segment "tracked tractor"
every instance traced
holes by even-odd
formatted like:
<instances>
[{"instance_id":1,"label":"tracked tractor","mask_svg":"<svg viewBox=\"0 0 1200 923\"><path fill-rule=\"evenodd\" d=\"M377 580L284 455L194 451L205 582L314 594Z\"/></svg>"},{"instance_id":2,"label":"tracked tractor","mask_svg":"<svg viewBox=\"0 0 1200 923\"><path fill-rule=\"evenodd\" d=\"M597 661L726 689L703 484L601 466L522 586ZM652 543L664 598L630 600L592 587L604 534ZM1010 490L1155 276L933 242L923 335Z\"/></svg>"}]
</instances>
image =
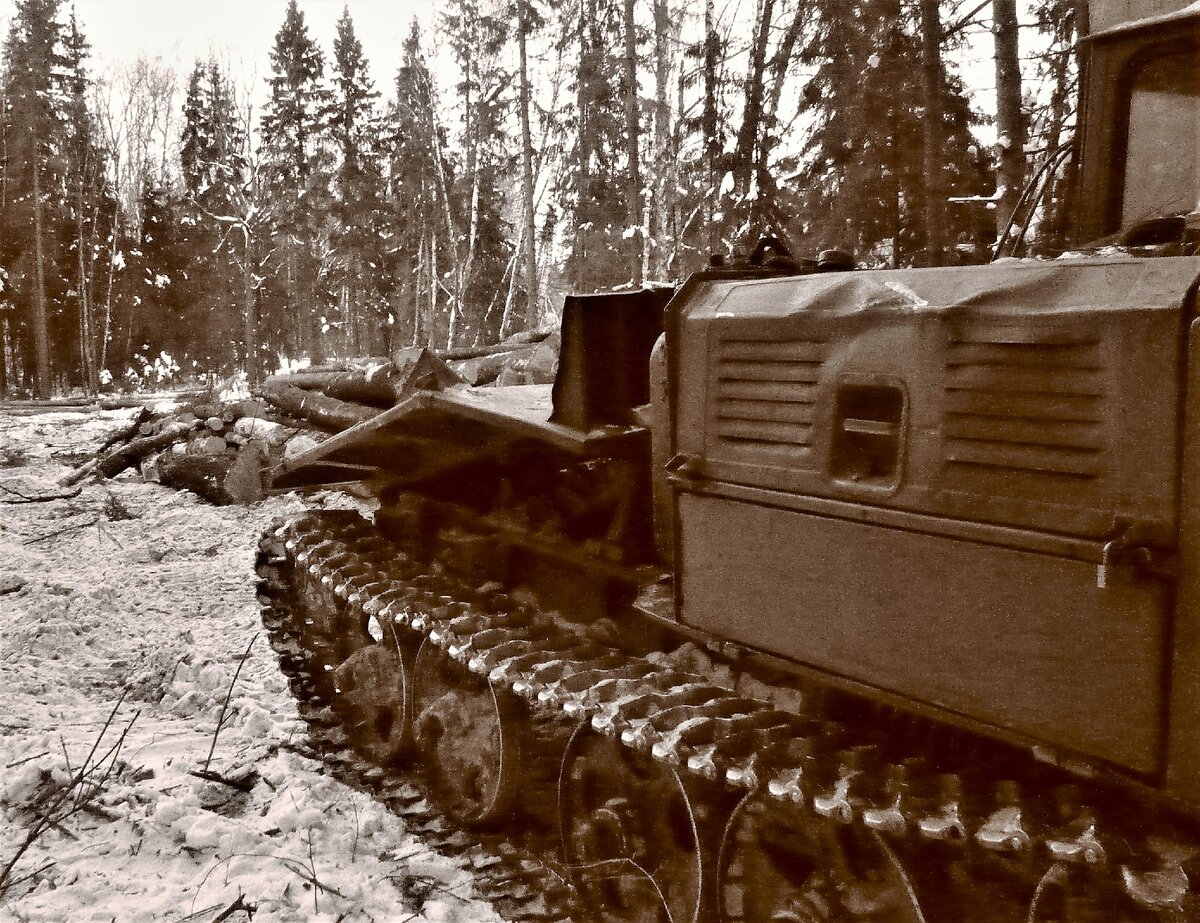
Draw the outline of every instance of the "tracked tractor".
<instances>
[{"instance_id":1,"label":"tracked tractor","mask_svg":"<svg viewBox=\"0 0 1200 923\"><path fill-rule=\"evenodd\" d=\"M276 486L301 488L353 477L371 485L379 504L373 516L320 512L279 523L262 541L267 624L300 642L288 665L298 696L332 715L360 755L390 774L414 773L462 831L503 830L534 844L572 880L580 913L605 921L1148 921L1200 920L1200 341L1196 315L1200 228L1200 5L1174 0L1093 0L1075 161L1074 249L1056 260L1001 259L984 266L849 271L844 260L798 261L768 242L747 259L713 266L671 289L566 299L559 372L553 386L428 390L333 438L276 472Z\"/></svg>"}]
</instances>

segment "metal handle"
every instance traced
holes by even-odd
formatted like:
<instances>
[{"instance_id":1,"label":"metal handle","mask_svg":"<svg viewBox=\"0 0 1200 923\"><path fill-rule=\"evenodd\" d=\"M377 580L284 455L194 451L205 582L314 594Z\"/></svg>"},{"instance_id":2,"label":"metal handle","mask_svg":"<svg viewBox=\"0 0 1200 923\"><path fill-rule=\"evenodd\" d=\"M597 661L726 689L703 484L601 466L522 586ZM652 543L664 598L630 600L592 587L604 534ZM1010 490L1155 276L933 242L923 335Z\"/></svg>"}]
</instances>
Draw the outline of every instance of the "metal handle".
<instances>
[{"instance_id":1,"label":"metal handle","mask_svg":"<svg viewBox=\"0 0 1200 923\"><path fill-rule=\"evenodd\" d=\"M677 486L693 486L706 479L704 460L698 456L687 453L681 453L672 457L665 466L670 482Z\"/></svg>"}]
</instances>

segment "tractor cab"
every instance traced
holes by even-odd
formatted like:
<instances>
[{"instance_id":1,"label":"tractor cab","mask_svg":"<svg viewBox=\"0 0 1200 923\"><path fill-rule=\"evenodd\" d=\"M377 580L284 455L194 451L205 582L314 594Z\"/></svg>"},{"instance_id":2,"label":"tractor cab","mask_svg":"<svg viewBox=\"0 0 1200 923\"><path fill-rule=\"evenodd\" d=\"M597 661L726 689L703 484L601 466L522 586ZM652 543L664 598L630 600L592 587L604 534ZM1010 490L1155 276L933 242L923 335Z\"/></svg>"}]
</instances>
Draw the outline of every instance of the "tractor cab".
<instances>
[{"instance_id":1,"label":"tractor cab","mask_svg":"<svg viewBox=\"0 0 1200 923\"><path fill-rule=\"evenodd\" d=\"M1084 40L1080 138L1076 193L1076 240L1081 243L1100 240L1130 246L1169 244L1194 235L1200 224L1200 77L1196 70L1200 44L1200 6L1188 0L1094 0L1090 5L1090 33Z\"/></svg>"}]
</instances>

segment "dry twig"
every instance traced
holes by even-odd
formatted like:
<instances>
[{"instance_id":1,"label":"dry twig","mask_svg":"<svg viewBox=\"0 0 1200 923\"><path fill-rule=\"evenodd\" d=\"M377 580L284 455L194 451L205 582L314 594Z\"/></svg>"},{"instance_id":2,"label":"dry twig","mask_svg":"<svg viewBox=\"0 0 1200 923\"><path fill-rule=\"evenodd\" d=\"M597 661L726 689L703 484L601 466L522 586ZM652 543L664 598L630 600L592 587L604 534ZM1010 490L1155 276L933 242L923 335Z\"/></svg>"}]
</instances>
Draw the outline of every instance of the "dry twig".
<instances>
[{"instance_id":1,"label":"dry twig","mask_svg":"<svg viewBox=\"0 0 1200 923\"><path fill-rule=\"evenodd\" d=\"M258 636L257 632L249 643L239 662L229 686L219 714L210 749L201 772L208 772L215 749L220 731L223 726L227 709L236 683L254 644Z\"/></svg>"},{"instance_id":2,"label":"dry twig","mask_svg":"<svg viewBox=\"0 0 1200 923\"><path fill-rule=\"evenodd\" d=\"M253 914L256 909L256 905L244 903L244 895L239 894L236 900L227 907L212 920L211 923L221 923L237 912L245 912L248 918L252 918Z\"/></svg>"},{"instance_id":3,"label":"dry twig","mask_svg":"<svg viewBox=\"0 0 1200 923\"><path fill-rule=\"evenodd\" d=\"M68 784L52 796L43 804L24 838L0 872L0 897L4 897L16 883L27 880L28 875L14 878L15 867L28 850L50 829L61 829L64 822L79 812L97 808L94 802L118 766L118 757L129 732L140 714L140 710L133 715L116 740L98 760L94 758L129 690L124 690L108 716L82 764L71 776Z\"/></svg>"}]
</instances>

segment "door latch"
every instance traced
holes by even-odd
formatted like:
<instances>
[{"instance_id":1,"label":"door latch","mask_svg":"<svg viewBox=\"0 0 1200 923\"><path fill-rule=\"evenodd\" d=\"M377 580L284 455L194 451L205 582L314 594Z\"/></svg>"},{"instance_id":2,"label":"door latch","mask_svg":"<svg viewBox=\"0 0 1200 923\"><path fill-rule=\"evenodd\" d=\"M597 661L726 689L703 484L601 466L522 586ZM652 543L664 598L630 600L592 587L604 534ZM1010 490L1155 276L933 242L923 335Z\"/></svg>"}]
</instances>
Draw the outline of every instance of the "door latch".
<instances>
[{"instance_id":1,"label":"door latch","mask_svg":"<svg viewBox=\"0 0 1200 923\"><path fill-rule=\"evenodd\" d=\"M1155 540L1165 531L1161 525L1148 522L1117 522L1111 533L1115 536L1102 545L1101 560L1096 569L1096 585L1098 589L1107 589L1111 567L1123 567L1138 576L1169 580L1177 578L1178 570L1177 554L1174 550Z\"/></svg>"}]
</instances>

